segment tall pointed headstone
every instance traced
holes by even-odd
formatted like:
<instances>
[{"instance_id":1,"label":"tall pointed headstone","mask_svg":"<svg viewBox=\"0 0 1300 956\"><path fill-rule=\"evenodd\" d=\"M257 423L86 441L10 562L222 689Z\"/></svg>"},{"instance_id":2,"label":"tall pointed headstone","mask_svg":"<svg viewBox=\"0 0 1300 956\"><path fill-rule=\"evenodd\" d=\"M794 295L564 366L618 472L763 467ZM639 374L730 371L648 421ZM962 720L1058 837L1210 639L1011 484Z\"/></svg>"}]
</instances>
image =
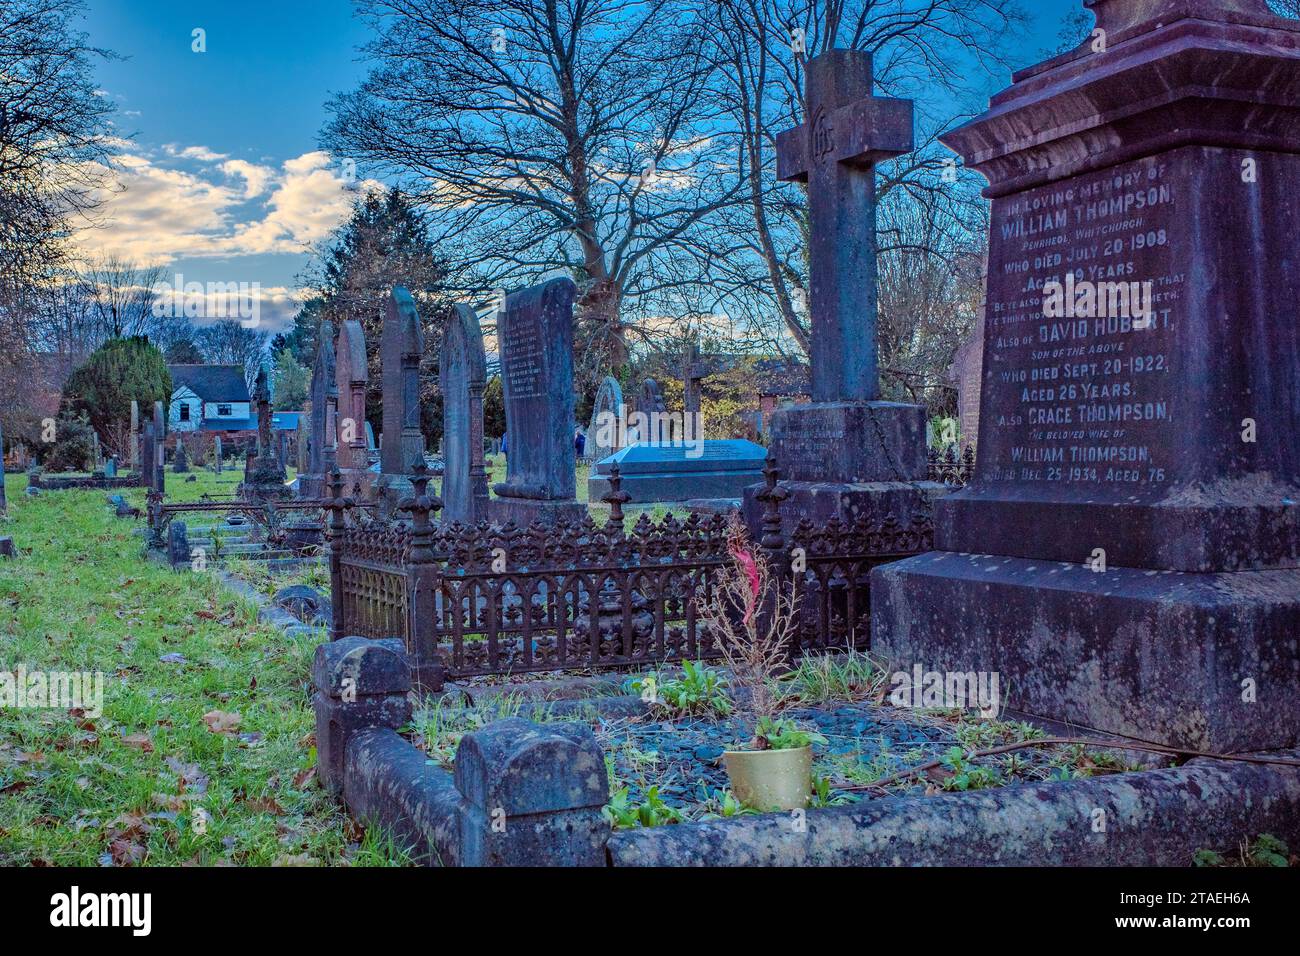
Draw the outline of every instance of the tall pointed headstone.
<instances>
[{"instance_id":1,"label":"tall pointed headstone","mask_svg":"<svg viewBox=\"0 0 1300 956\"><path fill-rule=\"evenodd\" d=\"M487 517L489 493L484 459L483 426L483 395L486 382L486 360L480 323L474 309L459 302L444 339L440 360L440 384L443 395L443 453L445 465L441 496L443 501L442 520L474 523Z\"/></svg>"},{"instance_id":2,"label":"tall pointed headstone","mask_svg":"<svg viewBox=\"0 0 1300 956\"><path fill-rule=\"evenodd\" d=\"M153 406L152 420L153 436L152 459L150 464L152 469L152 489L165 494L165 456L166 420L162 401L154 401Z\"/></svg>"},{"instance_id":3,"label":"tall pointed headstone","mask_svg":"<svg viewBox=\"0 0 1300 956\"><path fill-rule=\"evenodd\" d=\"M491 502L493 521L512 521L520 525L581 519L586 508L575 500L575 474L573 364L573 308L576 289L571 279L559 278L508 296L498 326L509 449L506 481L494 487L498 497Z\"/></svg>"},{"instance_id":4,"label":"tall pointed headstone","mask_svg":"<svg viewBox=\"0 0 1300 956\"><path fill-rule=\"evenodd\" d=\"M912 101L873 97L873 62L870 54L853 50L831 50L808 61L803 125L777 136L778 178L808 184L812 403L778 410L771 417L772 446L789 499L780 509L787 530L804 517L818 524L833 517L848 521L861 514L890 515L905 527L928 512L943 486L927 481L926 408L880 400L877 333L876 164L913 149ZM757 535L761 526L761 483L745 490L746 519Z\"/></svg>"},{"instance_id":5,"label":"tall pointed headstone","mask_svg":"<svg viewBox=\"0 0 1300 956\"><path fill-rule=\"evenodd\" d=\"M413 487L407 475L415 463L423 460L425 443L421 428L421 414L419 369L424 349L424 341L420 321L413 298L407 289L398 285L392 289L386 303L380 345L382 368L382 438L380 450L381 475L376 482L376 491L391 505L413 493Z\"/></svg>"},{"instance_id":6,"label":"tall pointed headstone","mask_svg":"<svg viewBox=\"0 0 1300 956\"><path fill-rule=\"evenodd\" d=\"M368 385L368 364L364 331L358 320L344 320L340 325L335 345L335 363L338 403L335 452L338 466L343 473L346 487L349 491L358 485L364 493L369 493L368 452L366 409L366 392Z\"/></svg>"},{"instance_id":7,"label":"tall pointed headstone","mask_svg":"<svg viewBox=\"0 0 1300 956\"><path fill-rule=\"evenodd\" d=\"M976 474L967 488L938 503L935 552L877 569L872 578L873 646L903 669L921 661L927 671L998 673L1015 710L1184 748L1222 752L1282 749L1300 744L1300 649L1300 323L1300 261L1294 253L1300 198L1300 23L1271 15L1263 0L1095 0L1098 31L1082 48L1018 73L985 113L943 138L988 180L992 203L983 379Z\"/></svg>"},{"instance_id":8,"label":"tall pointed headstone","mask_svg":"<svg viewBox=\"0 0 1300 956\"><path fill-rule=\"evenodd\" d=\"M130 404L129 460L132 473L139 476L141 471L140 448L140 414L138 401L133 399Z\"/></svg>"},{"instance_id":9,"label":"tall pointed headstone","mask_svg":"<svg viewBox=\"0 0 1300 956\"><path fill-rule=\"evenodd\" d=\"M616 377L606 375L598 388L593 405L591 421L587 433L587 453L594 461L598 462L619 450L627 412L620 383Z\"/></svg>"},{"instance_id":10,"label":"tall pointed headstone","mask_svg":"<svg viewBox=\"0 0 1300 956\"><path fill-rule=\"evenodd\" d=\"M311 381L310 404L310 421L307 448L307 467L298 482L298 493L302 498L321 499L326 497L326 477L336 464L338 392L335 350L335 335L333 323L328 320L323 320L317 334L317 346Z\"/></svg>"}]
</instances>

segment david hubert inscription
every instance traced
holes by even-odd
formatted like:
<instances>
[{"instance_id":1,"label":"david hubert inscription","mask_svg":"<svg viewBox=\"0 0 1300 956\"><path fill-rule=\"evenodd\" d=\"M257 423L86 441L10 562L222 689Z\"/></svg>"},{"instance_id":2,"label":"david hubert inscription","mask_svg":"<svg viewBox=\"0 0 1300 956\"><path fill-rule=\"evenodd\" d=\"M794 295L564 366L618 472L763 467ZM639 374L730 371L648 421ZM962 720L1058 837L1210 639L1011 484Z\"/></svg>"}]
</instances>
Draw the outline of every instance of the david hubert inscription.
<instances>
[{"instance_id":1,"label":"david hubert inscription","mask_svg":"<svg viewBox=\"0 0 1300 956\"><path fill-rule=\"evenodd\" d=\"M1178 427L1179 409L1166 384L1176 365L1179 297L1186 277L1173 265L1171 222L1186 191L1167 164L1154 157L1082 177L1067 186L1048 186L994 202L993 261L1003 265L989 280L989 323L984 400L990 426L982 437L981 456L988 456L987 480L1004 482L1159 486L1176 466L1166 431Z\"/></svg>"}]
</instances>

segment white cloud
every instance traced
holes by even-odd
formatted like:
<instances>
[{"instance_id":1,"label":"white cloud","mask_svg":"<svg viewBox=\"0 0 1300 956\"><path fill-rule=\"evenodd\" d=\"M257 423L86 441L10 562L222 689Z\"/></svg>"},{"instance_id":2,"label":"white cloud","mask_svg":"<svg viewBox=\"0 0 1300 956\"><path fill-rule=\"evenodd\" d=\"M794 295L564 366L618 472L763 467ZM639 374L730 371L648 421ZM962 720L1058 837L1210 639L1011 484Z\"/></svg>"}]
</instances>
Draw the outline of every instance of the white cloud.
<instances>
[{"instance_id":1,"label":"white cloud","mask_svg":"<svg viewBox=\"0 0 1300 956\"><path fill-rule=\"evenodd\" d=\"M201 162L216 162L226 159L227 155L216 152L203 145L195 145L182 148L174 144L166 144L163 148L168 155L179 158L197 160Z\"/></svg>"},{"instance_id":2,"label":"white cloud","mask_svg":"<svg viewBox=\"0 0 1300 956\"><path fill-rule=\"evenodd\" d=\"M181 258L226 258L270 254L301 254L347 219L356 188L377 188L381 185L372 181L350 185L331 164L327 153L316 151L286 161L278 167L233 159L194 170L174 169L138 152L120 155L111 177L115 186L106 192L94 226L83 229L76 238L87 255L117 255L137 262L164 265ZM204 147L178 147L173 144L162 149L172 158L206 161L206 157L222 156ZM250 209L247 204L261 197L262 202Z\"/></svg>"},{"instance_id":3,"label":"white cloud","mask_svg":"<svg viewBox=\"0 0 1300 956\"><path fill-rule=\"evenodd\" d=\"M221 165L221 170L229 176L237 176L245 180L245 199L251 199L263 194L268 186L275 178L276 172L273 168L248 162L244 160L228 160Z\"/></svg>"}]
</instances>

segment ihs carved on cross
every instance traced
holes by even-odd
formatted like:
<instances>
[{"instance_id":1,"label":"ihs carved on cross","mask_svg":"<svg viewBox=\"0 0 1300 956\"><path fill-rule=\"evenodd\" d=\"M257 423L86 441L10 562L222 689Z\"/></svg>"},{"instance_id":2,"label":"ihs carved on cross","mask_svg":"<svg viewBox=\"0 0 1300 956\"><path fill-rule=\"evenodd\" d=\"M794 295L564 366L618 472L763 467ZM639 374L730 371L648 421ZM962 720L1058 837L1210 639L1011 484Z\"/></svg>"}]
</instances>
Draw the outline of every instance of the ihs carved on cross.
<instances>
[{"instance_id":1,"label":"ihs carved on cross","mask_svg":"<svg viewBox=\"0 0 1300 956\"><path fill-rule=\"evenodd\" d=\"M872 97L873 71L871 55L862 51L831 50L808 61L805 94L806 123L777 135L777 178L808 183L810 295L813 401L871 401L879 397L876 332L876 234L874 168L879 162L913 150L913 105L911 101Z\"/></svg>"}]
</instances>

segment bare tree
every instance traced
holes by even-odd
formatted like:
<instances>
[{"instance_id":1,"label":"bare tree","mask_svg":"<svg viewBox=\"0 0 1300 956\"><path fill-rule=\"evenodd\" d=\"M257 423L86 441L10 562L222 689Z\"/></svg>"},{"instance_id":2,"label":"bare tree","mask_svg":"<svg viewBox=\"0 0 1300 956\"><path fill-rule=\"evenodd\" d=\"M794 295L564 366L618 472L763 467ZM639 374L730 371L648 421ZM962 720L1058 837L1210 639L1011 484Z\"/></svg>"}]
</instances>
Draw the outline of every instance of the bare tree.
<instances>
[{"instance_id":1,"label":"bare tree","mask_svg":"<svg viewBox=\"0 0 1300 956\"><path fill-rule=\"evenodd\" d=\"M703 220L735 199L737 180L718 171L734 169L735 157L709 87L713 68L704 53L704 33L697 4L673 0L361 0L360 8L378 36L366 49L376 67L358 91L334 99L324 143L337 154L407 178L435 217L440 249L449 252L466 288L480 292L533 280L562 269L580 282L580 316L595 332L588 339L617 367L628 359L626 315L638 315L638 299L659 293L662 263L688 250L691 235Z\"/></svg>"},{"instance_id":2,"label":"bare tree","mask_svg":"<svg viewBox=\"0 0 1300 956\"><path fill-rule=\"evenodd\" d=\"M81 0L0 0L0 281L11 283L44 278L49 265L63 260L69 217L94 209L102 177L97 174L112 152L107 136L111 101L98 95L92 73L93 62L110 54L91 46L75 25L83 12Z\"/></svg>"},{"instance_id":3,"label":"bare tree","mask_svg":"<svg viewBox=\"0 0 1300 956\"><path fill-rule=\"evenodd\" d=\"M82 279L88 290L98 331L104 340L126 336L148 336L167 317L154 314L158 297L157 288L164 274L162 266L143 266L114 255L91 259L82 272Z\"/></svg>"},{"instance_id":4,"label":"bare tree","mask_svg":"<svg viewBox=\"0 0 1300 956\"><path fill-rule=\"evenodd\" d=\"M0 405L12 413L32 396L36 353L66 346L79 321L79 303L73 298L63 324L50 318L60 313L59 300L65 291L68 237L73 223L93 210L101 181L95 171L104 169L112 151L108 134L112 102L98 94L93 76L94 62L110 55L89 45L76 23L84 8L80 0L0 0Z\"/></svg>"},{"instance_id":5,"label":"bare tree","mask_svg":"<svg viewBox=\"0 0 1300 956\"><path fill-rule=\"evenodd\" d=\"M746 156L745 205L729 211L724 221L727 254L713 256L715 311L725 312L756 340L777 351L808 351L810 334L806 270L807 224L804 188L775 180L775 135L804 121L804 70L807 58L839 46L873 53L877 94L917 99L917 150L878 169L877 196L882 212L879 225L881 289L902 287L921 254L929 268L941 269L945 256L969 242L982 243L984 207L975 178L958 169L950 153L937 143L939 134L964 118L958 105L970 92L970 71L981 67L989 75L1008 66L996 51L1005 48L1004 35L1016 31L1023 17L1015 0L735 0L717 0L711 50L728 85L728 106ZM888 312L903 305L903 296L881 295L881 327L905 325L916 317ZM932 286L955 292L955 282ZM933 369L927 368L924 381L934 379Z\"/></svg>"},{"instance_id":6,"label":"bare tree","mask_svg":"<svg viewBox=\"0 0 1300 956\"><path fill-rule=\"evenodd\" d=\"M271 336L267 331L244 327L240 322L233 320L223 320L199 329L196 336L196 343L205 355L209 363L243 366L247 386L251 390L259 370L267 359L266 349Z\"/></svg>"}]
</instances>

